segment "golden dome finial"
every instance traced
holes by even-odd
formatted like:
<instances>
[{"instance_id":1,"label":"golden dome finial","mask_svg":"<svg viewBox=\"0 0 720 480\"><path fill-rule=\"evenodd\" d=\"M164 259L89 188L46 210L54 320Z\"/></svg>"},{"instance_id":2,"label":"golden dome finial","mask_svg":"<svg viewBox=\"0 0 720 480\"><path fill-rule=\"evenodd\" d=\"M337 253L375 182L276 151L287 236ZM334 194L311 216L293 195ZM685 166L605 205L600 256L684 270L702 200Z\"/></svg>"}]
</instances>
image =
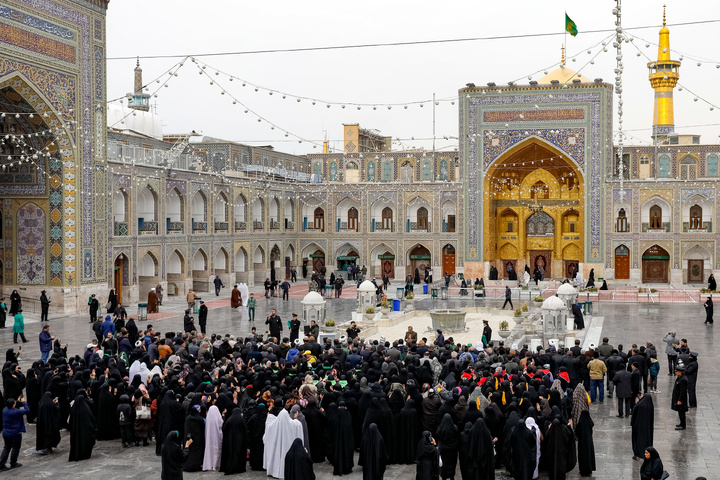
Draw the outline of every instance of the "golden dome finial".
<instances>
[{"instance_id":1,"label":"golden dome finial","mask_svg":"<svg viewBox=\"0 0 720 480\"><path fill-rule=\"evenodd\" d=\"M565 48L564 43L561 48L561 64L563 67L566 63L565 58Z\"/></svg>"},{"instance_id":2,"label":"golden dome finial","mask_svg":"<svg viewBox=\"0 0 720 480\"><path fill-rule=\"evenodd\" d=\"M666 26L666 14L665 12L666 6L664 3L663 8L663 26Z\"/></svg>"}]
</instances>

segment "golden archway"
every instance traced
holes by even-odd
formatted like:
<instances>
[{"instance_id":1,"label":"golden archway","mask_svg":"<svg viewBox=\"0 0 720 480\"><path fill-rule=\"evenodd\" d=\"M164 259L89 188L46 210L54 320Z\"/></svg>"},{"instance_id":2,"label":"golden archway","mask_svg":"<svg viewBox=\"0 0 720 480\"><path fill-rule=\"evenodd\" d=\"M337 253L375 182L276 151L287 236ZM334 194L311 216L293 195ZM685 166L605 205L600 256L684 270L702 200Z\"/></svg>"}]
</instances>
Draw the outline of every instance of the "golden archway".
<instances>
[{"instance_id":1,"label":"golden archway","mask_svg":"<svg viewBox=\"0 0 720 480\"><path fill-rule=\"evenodd\" d=\"M500 260L518 260L518 271L533 258L541 257L552 261L545 267L546 276L563 274L565 253L573 255L566 260L583 261L585 232L584 211L584 198L585 182L583 173L574 161L561 151L539 138L530 138L508 150L489 167L484 182L484 257L500 269ZM544 234L528 235L527 220L539 210L550 216L556 227ZM563 220L569 225L568 218L562 216L570 211L575 214L572 229L565 226ZM507 257L512 252L515 257ZM513 229L508 228L510 222Z\"/></svg>"}]
</instances>

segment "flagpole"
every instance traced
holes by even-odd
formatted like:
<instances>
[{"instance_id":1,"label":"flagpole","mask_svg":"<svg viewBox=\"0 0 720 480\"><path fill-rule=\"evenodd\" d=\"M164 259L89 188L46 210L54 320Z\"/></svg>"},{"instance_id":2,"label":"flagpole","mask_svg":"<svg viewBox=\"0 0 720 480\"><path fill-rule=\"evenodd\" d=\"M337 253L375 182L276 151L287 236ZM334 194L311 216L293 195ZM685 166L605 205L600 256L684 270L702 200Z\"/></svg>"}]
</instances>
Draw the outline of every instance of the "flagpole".
<instances>
[{"instance_id":1,"label":"flagpole","mask_svg":"<svg viewBox=\"0 0 720 480\"><path fill-rule=\"evenodd\" d=\"M563 47L567 48L567 14L565 11L566 18L564 32L564 42ZM563 58L563 65L561 66L564 66L564 55Z\"/></svg>"}]
</instances>

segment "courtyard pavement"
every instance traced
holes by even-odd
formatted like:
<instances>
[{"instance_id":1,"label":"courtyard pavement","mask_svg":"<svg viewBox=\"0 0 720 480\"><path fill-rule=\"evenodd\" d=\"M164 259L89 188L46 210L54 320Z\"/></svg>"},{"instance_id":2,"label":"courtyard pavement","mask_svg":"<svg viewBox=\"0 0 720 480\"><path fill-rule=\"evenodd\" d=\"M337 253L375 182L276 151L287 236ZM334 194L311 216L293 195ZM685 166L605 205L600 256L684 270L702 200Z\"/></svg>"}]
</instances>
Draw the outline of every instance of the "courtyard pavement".
<instances>
[{"instance_id":1,"label":"courtyard pavement","mask_svg":"<svg viewBox=\"0 0 720 480\"><path fill-rule=\"evenodd\" d=\"M659 386L661 393L652 395L655 403L655 445L672 480L694 480L698 475L717 480L720 463L720 410L713 405L720 405L720 377L714 374L712 367L718 356L714 351L714 329L703 324L704 314L702 304L601 303L600 307L602 318L602 336L608 336L614 346L621 342L628 351L632 343L643 344L649 340L657 346L661 367ZM67 462L69 433L62 432L63 438L57 453L47 456L37 455L34 450L35 426L28 424L19 461L24 466L11 474L17 478L105 478L142 479L159 478L160 459L154 455L154 446L122 449L119 441L97 442L91 460L72 464ZM590 409L595 426L594 433L597 468L593 479L627 479L639 477L640 462L632 460L629 419L616 419L616 399L606 399L603 405L593 404ZM669 409L673 378L668 376L663 337L669 330L678 331L678 338L687 338L690 348L699 353L698 408L688 412L688 429L679 433L674 429L678 416ZM229 308L229 289L225 288L219 298L212 294L202 294L212 308L208 321L208 332L243 334L249 332L251 325L246 316ZM69 344L68 355L82 354L85 346L94 336L85 315L59 318L50 315L51 333ZM288 302L277 298L266 299L257 293L256 326L264 329L264 320L271 308L276 308L283 320L291 319L290 313L301 313L301 300L306 288L304 282L293 285L291 298ZM157 331L182 330L182 313L185 307L183 299L171 297L161 308L164 317L150 320ZM476 300L472 298L444 300L416 298L415 310L469 306L501 307L501 300ZM27 314L26 319L26 335L30 342L25 345L20 365L25 371L40 354L37 337L40 330L39 315ZM327 301L328 317L347 322L355 305L354 288L346 288L342 299ZM415 466L388 466L385 479L412 479L415 475ZM13 348L11 328L0 330L0 349ZM318 479L332 479L332 468L327 462L314 467ZM223 478L219 472L184 474L187 479ZM255 479L267 478L264 472L250 472L236 477ZM362 479L361 468L356 466L348 479ZM566 477L573 480L581 478L576 468ZM503 470L497 470L495 478L506 478ZM139 322L139 328L146 328L146 322ZM132 317L136 311L132 307L129 312Z\"/></svg>"}]
</instances>

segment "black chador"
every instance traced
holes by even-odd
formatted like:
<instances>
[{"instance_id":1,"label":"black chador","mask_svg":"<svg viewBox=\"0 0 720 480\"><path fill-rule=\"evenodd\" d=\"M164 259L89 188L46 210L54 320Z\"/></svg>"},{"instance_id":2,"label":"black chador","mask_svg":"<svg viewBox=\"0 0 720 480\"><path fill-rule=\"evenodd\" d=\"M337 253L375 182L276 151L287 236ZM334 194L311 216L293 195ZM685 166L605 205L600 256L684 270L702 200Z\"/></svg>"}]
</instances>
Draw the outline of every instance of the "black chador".
<instances>
[{"instance_id":1,"label":"black chador","mask_svg":"<svg viewBox=\"0 0 720 480\"><path fill-rule=\"evenodd\" d=\"M359 463L363 468L363 480L383 480L388 458L384 440L375 424L371 424L362 439L360 451Z\"/></svg>"},{"instance_id":2,"label":"black chador","mask_svg":"<svg viewBox=\"0 0 720 480\"><path fill-rule=\"evenodd\" d=\"M222 428L223 433L220 471L227 475L243 473L246 471L247 443L248 429L241 410L236 408L231 415L225 422Z\"/></svg>"},{"instance_id":3,"label":"black chador","mask_svg":"<svg viewBox=\"0 0 720 480\"><path fill-rule=\"evenodd\" d=\"M495 478L494 469L494 450L492 436L483 419L477 419L475 423L472 427L469 434L469 454L471 461L469 475L468 479L475 480L492 480Z\"/></svg>"},{"instance_id":4,"label":"black chador","mask_svg":"<svg viewBox=\"0 0 720 480\"><path fill-rule=\"evenodd\" d=\"M644 459L644 453L647 447L653 445L654 417L654 405L651 395L644 395L636 404L632 411L631 422L631 431L632 447L634 456L640 459Z\"/></svg>"},{"instance_id":5,"label":"black chador","mask_svg":"<svg viewBox=\"0 0 720 480\"><path fill-rule=\"evenodd\" d=\"M577 457L579 468L579 472L581 476L590 476L596 469L595 454L593 438L593 431L594 423L591 418L588 410L581 412L579 420L575 428L575 433L577 440L578 453Z\"/></svg>"}]
</instances>

